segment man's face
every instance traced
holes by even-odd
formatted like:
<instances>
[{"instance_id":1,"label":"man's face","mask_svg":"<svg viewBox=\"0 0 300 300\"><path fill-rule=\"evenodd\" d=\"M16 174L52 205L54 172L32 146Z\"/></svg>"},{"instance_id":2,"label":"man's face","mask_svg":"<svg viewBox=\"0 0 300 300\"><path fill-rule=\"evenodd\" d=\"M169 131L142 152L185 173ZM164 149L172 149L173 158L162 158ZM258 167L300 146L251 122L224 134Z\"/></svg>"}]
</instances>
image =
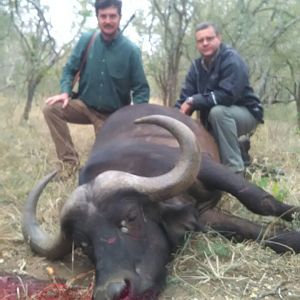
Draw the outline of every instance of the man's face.
<instances>
[{"instance_id":1,"label":"man's face","mask_svg":"<svg viewBox=\"0 0 300 300\"><path fill-rule=\"evenodd\" d=\"M208 28L201 30L197 31L195 35L197 49L204 58L207 59L211 58L214 55L218 49L221 43L221 36L215 32L214 28L212 27L208 27Z\"/></svg>"},{"instance_id":2,"label":"man's face","mask_svg":"<svg viewBox=\"0 0 300 300\"><path fill-rule=\"evenodd\" d=\"M99 9L97 18L99 27L104 38L109 40L113 38L116 34L119 28L121 17L118 12L118 10L115 6L111 6L104 9Z\"/></svg>"}]
</instances>

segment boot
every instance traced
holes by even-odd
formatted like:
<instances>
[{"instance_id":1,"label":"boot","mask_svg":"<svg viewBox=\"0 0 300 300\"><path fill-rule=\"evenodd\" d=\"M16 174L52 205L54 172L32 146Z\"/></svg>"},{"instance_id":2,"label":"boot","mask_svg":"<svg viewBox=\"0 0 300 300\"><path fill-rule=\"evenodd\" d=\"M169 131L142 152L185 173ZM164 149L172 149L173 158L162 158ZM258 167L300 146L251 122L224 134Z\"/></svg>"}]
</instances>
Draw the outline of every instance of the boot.
<instances>
[{"instance_id":1,"label":"boot","mask_svg":"<svg viewBox=\"0 0 300 300\"><path fill-rule=\"evenodd\" d=\"M250 166L252 159L249 153L250 147L250 140L249 136L245 135L241 136L238 138L239 142L242 158L244 162L244 166L246 167Z\"/></svg>"}]
</instances>

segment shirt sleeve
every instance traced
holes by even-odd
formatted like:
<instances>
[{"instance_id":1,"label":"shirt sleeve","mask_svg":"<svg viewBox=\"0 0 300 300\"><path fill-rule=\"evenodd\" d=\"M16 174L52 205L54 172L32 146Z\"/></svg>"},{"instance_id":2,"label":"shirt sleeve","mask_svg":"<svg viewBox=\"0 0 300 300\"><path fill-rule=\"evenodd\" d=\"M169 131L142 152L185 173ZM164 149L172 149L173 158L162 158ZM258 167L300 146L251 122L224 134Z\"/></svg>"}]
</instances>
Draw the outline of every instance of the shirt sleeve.
<instances>
[{"instance_id":1,"label":"shirt sleeve","mask_svg":"<svg viewBox=\"0 0 300 300\"><path fill-rule=\"evenodd\" d=\"M131 63L131 82L132 100L134 104L142 103L146 103L149 102L150 92L149 84L148 83L145 74L142 61L141 54L139 49L135 49L132 54Z\"/></svg>"}]
</instances>

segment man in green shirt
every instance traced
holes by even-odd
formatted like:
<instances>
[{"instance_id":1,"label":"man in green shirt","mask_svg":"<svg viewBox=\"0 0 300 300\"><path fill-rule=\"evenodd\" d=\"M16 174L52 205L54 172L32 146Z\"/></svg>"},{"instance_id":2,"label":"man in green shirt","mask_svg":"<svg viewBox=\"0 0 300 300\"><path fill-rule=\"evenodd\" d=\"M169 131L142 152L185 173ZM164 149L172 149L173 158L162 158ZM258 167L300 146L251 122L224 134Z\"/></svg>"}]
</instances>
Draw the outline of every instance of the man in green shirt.
<instances>
[{"instance_id":1,"label":"man in green shirt","mask_svg":"<svg viewBox=\"0 0 300 300\"><path fill-rule=\"evenodd\" d=\"M60 162L64 177L70 176L79 167L79 158L72 141L67 123L86 124L93 124L96 133L100 128L107 117L116 110L126 105L149 102L149 86L144 71L139 48L124 36L119 28L121 17L122 2L118 0L96 0L95 7L100 32L93 37L93 32L83 34L76 45L63 69L61 80L61 93L47 99L43 112L56 148L57 155ZM95 38L88 49L84 67L81 71L76 99L71 99L73 81L79 69L91 38Z\"/></svg>"}]
</instances>

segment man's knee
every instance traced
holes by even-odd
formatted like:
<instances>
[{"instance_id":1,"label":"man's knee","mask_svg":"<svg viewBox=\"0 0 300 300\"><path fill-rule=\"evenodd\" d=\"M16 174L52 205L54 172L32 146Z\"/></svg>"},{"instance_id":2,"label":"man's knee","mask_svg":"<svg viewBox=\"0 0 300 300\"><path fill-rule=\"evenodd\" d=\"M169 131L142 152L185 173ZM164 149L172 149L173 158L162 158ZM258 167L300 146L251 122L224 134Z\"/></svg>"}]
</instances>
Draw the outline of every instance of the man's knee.
<instances>
[{"instance_id":1,"label":"man's knee","mask_svg":"<svg viewBox=\"0 0 300 300\"><path fill-rule=\"evenodd\" d=\"M221 105L217 105L213 107L212 107L209 113L208 118L209 123L214 123L215 121L219 121L224 118L225 114L226 114L225 109L226 111L226 107Z\"/></svg>"},{"instance_id":2,"label":"man's knee","mask_svg":"<svg viewBox=\"0 0 300 300\"><path fill-rule=\"evenodd\" d=\"M59 103L55 103L57 104L53 104L51 105L45 104L42 109L43 114L46 119L50 117L52 115L58 115L60 110L61 110L62 105Z\"/></svg>"}]
</instances>

